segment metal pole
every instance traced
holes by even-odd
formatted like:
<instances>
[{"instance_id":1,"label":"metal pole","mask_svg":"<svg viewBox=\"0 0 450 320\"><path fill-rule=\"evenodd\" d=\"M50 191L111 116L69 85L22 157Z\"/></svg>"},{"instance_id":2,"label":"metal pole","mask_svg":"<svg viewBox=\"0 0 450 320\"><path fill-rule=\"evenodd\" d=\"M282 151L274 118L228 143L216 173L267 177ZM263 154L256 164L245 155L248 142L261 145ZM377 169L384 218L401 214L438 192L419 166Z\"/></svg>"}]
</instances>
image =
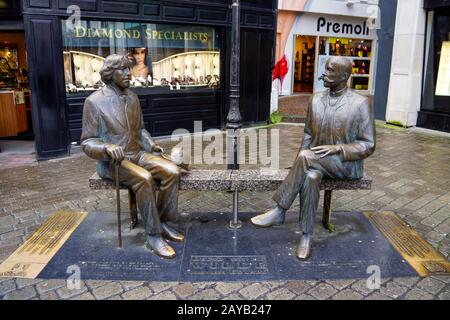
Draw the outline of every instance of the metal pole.
<instances>
[{"instance_id":1,"label":"metal pole","mask_svg":"<svg viewBox=\"0 0 450 320\"><path fill-rule=\"evenodd\" d=\"M233 193L233 219L234 220L230 221L229 227L232 229L239 229L242 227L242 223L239 219L238 221L238 197L239 193L236 189Z\"/></svg>"},{"instance_id":2,"label":"metal pole","mask_svg":"<svg viewBox=\"0 0 450 320\"><path fill-rule=\"evenodd\" d=\"M122 248L122 243L121 222L121 217L120 196L120 186L119 173L120 163L116 163L115 166L115 176L116 202L117 225L118 231L118 242L119 248Z\"/></svg>"},{"instance_id":3,"label":"metal pole","mask_svg":"<svg viewBox=\"0 0 450 320\"><path fill-rule=\"evenodd\" d=\"M231 42L231 53L230 76L230 96L229 101L230 105L227 120L228 147L229 145L228 156L229 161L228 168L230 170L239 170L238 156L239 148L239 134L242 124L242 120L239 108L240 102L240 5L239 0L233 0L232 7L232 19ZM236 190L233 195L233 219L230 223L230 227L234 229L241 228L242 224L238 219L238 191Z\"/></svg>"}]
</instances>

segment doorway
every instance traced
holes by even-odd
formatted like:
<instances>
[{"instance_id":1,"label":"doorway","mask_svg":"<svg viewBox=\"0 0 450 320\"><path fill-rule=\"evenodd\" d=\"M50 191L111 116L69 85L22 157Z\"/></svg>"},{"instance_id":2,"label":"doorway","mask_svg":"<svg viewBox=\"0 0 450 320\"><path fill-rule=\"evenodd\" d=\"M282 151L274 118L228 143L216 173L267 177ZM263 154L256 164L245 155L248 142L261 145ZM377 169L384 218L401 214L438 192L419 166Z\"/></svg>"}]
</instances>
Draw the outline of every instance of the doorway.
<instances>
[{"instance_id":1,"label":"doorway","mask_svg":"<svg viewBox=\"0 0 450 320\"><path fill-rule=\"evenodd\" d=\"M34 156L35 152L32 113L31 94L29 88L27 57L25 39L25 34L23 30L13 30L4 31L0 30L0 155L3 157L7 155L14 155L18 154L23 155L29 154Z\"/></svg>"},{"instance_id":2,"label":"doorway","mask_svg":"<svg viewBox=\"0 0 450 320\"><path fill-rule=\"evenodd\" d=\"M295 38L294 61L295 62L294 77L294 93L299 93L312 94L314 90L315 63L316 59L316 37L314 36L297 35Z\"/></svg>"}]
</instances>

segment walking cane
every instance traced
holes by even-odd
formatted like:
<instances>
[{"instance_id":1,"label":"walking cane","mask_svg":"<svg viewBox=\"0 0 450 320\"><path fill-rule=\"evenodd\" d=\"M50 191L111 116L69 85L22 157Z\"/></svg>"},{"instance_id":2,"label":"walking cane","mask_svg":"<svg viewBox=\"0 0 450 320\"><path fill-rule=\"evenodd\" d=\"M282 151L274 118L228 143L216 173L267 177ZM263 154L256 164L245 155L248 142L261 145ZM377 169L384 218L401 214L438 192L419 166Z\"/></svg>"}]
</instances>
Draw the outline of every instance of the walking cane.
<instances>
[{"instance_id":1,"label":"walking cane","mask_svg":"<svg viewBox=\"0 0 450 320\"><path fill-rule=\"evenodd\" d=\"M122 248L122 244L121 225L121 217L120 198L120 187L119 174L120 162L116 162L115 165L115 170L116 190L116 194L117 216L118 236L119 248Z\"/></svg>"}]
</instances>

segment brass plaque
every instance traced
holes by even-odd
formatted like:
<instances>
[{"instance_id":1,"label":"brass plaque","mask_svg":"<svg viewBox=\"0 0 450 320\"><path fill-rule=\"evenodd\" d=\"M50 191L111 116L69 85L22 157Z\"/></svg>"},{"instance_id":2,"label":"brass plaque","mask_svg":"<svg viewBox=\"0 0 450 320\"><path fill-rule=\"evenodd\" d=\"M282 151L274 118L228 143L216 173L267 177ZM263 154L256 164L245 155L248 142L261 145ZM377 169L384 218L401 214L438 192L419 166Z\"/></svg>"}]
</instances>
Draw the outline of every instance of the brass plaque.
<instances>
[{"instance_id":1,"label":"brass plaque","mask_svg":"<svg viewBox=\"0 0 450 320\"><path fill-rule=\"evenodd\" d=\"M88 213L82 212L59 211L52 216L34 232L28 240L0 265L0 277L11 277L32 279L36 278L67 240L70 236L86 217Z\"/></svg>"},{"instance_id":2,"label":"brass plaque","mask_svg":"<svg viewBox=\"0 0 450 320\"><path fill-rule=\"evenodd\" d=\"M450 274L450 262L443 256L439 253L425 240L399 217L393 212L366 212L365 214L371 223L375 225L390 243L402 256L418 273L422 278L430 275L445 274Z\"/></svg>"}]
</instances>

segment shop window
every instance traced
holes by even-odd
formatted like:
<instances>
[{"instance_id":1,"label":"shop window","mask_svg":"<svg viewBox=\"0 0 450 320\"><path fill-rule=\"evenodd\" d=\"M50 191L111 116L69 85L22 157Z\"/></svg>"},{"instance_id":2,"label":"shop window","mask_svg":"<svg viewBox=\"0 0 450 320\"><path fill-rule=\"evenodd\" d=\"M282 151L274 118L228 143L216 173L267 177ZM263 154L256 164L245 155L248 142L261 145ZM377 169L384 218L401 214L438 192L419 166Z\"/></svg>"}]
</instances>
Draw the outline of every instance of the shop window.
<instances>
[{"instance_id":1,"label":"shop window","mask_svg":"<svg viewBox=\"0 0 450 320\"><path fill-rule=\"evenodd\" d=\"M424 81L423 96L421 109L424 111L432 111L446 114L450 114L450 8L437 11L428 11L428 18L425 62Z\"/></svg>"},{"instance_id":2,"label":"shop window","mask_svg":"<svg viewBox=\"0 0 450 320\"><path fill-rule=\"evenodd\" d=\"M70 21L63 20L62 24L64 48L64 61L66 88L69 93L97 89L103 85L100 78L99 71L105 58L111 54L118 54L127 55L133 63L131 70L133 87L144 87L148 88L165 87L175 90L191 90L195 88L216 88L220 86L220 41L218 33L214 27L140 23L128 22L81 21L79 25L73 27Z\"/></svg>"},{"instance_id":3,"label":"shop window","mask_svg":"<svg viewBox=\"0 0 450 320\"><path fill-rule=\"evenodd\" d=\"M344 56L351 60L353 65L353 71L350 80L350 87L355 90L362 90L366 91L370 89L371 68L372 52L372 40L353 39L345 38L320 37L319 42L319 75L322 72L326 61L330 56Z\"/></svg>"},{"instance_id":4,"label":"shop window","mask_svg":"<svg viewBox=\"0 0 450 320\"><path fill-rule=\"evenodd\" d=\"M440 60L438 70L438 74L436 87L436 91L435 95L440 96L450 96L450 41L443 41L440 54Z\"/></svg>"}]
</instances>

